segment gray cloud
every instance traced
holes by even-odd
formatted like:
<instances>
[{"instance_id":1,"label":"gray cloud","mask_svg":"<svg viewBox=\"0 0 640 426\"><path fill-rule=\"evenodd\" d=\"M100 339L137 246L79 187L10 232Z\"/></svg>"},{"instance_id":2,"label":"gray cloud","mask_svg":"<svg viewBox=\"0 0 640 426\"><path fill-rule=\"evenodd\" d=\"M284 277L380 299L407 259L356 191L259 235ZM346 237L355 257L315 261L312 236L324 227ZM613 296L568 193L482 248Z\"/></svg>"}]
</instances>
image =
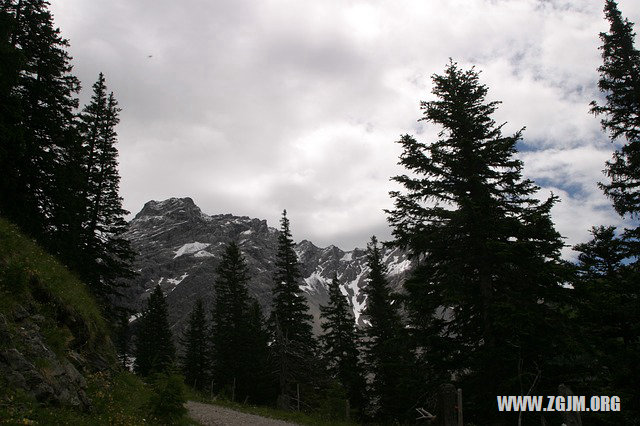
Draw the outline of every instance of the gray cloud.
<instances>
[{"instance_id":1,"label":"gray cloud","mask_svg":"<svg viewBox=\"0 0 640 426\"><path fill-rule=\"evenodd\" d=\"M554 219L570 245L586 239L591 224L621 223L596 185L612 147L600 130L598 120L588 113L588 103L597 96L598 32L606 30L601 2L520 0L426 2L396 1L306 1L242 0L231 2L184 1L66 0L52 3L56 22L70 41L76 73L85 86L81 101L86 101L98 72L103 70L123 109L119 126L121 186L126 208L136 213L146 200L189 195L208 213L231 213L266 218L275 227L283 207L289 210L295 239L309 239L321 245L333 243L345 249L364 245L373 232L383 239L391 237L382 209L391 207L389 177L401 172L396 165L399 149L393 142L408 131L429 142L438 130L421 121L418 101L430 99L430 75L441 72L450 56L465 66L477 65L493 99L504 101L495 119L508 122L507 132L527 126L523 145L526 176L539 180L545 194L552 190L563 198L554 211ZM630 20L640 23L640 3L622 0L619 7Z\"/></svg>"}]
</instances>

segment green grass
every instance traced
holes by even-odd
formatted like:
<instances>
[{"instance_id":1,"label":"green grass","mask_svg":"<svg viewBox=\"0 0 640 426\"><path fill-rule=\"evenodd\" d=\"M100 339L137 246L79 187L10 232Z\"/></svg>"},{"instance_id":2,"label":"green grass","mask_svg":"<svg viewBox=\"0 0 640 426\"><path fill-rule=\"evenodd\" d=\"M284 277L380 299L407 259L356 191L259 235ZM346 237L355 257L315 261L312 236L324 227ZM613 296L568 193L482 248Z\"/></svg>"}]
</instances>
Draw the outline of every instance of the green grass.
<instances>
[{"instance_id":1,"label":"green grass","mask_svg":"<svg viewBox=\"0 0 640 426\"><path fill-rule=\"evenodd\" d=\"M0 313L9 314L19 306L35 305L40 313L46 318L50 319L60 315L61 310L65 315L81 320L85 342L90 349L99 349L109 345L109 331L98 307L85 285L81 282L52 256L48 254L33 241L21 234L16 227L0 217ZM47 332L47 337L52 339L51 343L54 348L61 349L67 344L63 341L68 339L68 330L64 330L59 324L50 322L44 325L50 328Z\"/></svg>"},{"instance_id":2,"label":"green grass","mask_svg":"<svg viewBox=\"0 0 640 426\"><path fill-rule=\"evenodd\" d=\"M0 404L0 424L72 425L120 426L155 425L166 424L151 416L149 404L152 394L151 387L131 373L123 371L111 377L103 373L94 374L88 378L88 395L92 399L93 405L91 412L85 413L69 408L41 406L24 394L20 392L13 391L5 401ZM179 426L199 425L186 417L172 424Z\"/></svg>"},{"instance_id":3,"label":"green grass","mask_svg":"<svg viewBox=\"0 0 640 426\"><path fill-rule=\"evenodd\" d=\"M110 339L110 332L97 304L84 284L52 256L48 254L33 241L20 233L16 227L0 217L0 313L5 318L3 323L11 338L0 339L0 349L16 348L21 351L25 348L19 336L20 322L14 322L15 314L28 315L32 323L37 323L44 340L59 358L65 356L72 349L88 355L97 355L114 365L112 372L100 372L87 376L87 395L92 401L91 412L84 412L68 407L57 407L40 404L24 391L14 389L4 377L0 376L0 424L79 425L150 425L166 424L152 417L150 403L154 394L153 388L131 373L116 369L115 351ZM38 358L30 361L45 375L51 367L46 359ZM198 425L191 420L184 418L173 424L180 425Z\"/></svg>"}]
</instances>

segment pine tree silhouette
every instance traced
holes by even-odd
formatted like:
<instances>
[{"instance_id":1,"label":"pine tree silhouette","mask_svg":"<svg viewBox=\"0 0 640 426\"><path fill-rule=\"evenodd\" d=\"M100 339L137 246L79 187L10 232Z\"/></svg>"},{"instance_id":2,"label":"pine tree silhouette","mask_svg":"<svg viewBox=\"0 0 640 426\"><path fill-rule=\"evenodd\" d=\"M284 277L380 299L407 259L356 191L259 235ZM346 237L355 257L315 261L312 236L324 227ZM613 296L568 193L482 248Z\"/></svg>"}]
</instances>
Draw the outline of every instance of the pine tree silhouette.
<instances>
[{"instance_id":1,"label":"pine tree silhouette","mask_svg":"<svg viewBox=\"0 0 640 426\"><path fill-rule=\"evenodd\" d=\"M166 299L159 285L157 285L149 297L147 307L143 312L138 321L139 325L136 342L136 358L134 366L134 370L140 375L147 376L153 373L167 372L174 362L176 353L168 320L168 315Z\"/></svg>"},{"instance_id":2,"label":"pine tree silhouette","mask_svg":"<svg viewBox=\"0 0 640 426\"><path fill-rule=\"evenodd\" d=\"M372 377L371 388L372 405L370 409L376 418L384 422L405 421L414 419L413 405L416 401L412 376L415 364L408 342L408 337L401 317L400 304L400 296L392 292L386 277L387 272L383 263L377 239L374 235L367 247L367 266L370 270L365 291L367 302L363 315L369 325L364 328L365 338L365 354L367 374Z\"/></svg>"},{"instance_id":3,"label":"pine tree silhouette","mask_svg":"<svg viewBox=\"0 0 640 426\"><path fill-rule=\"evenodd\" d=\"M523 163L514 156L523 131L505 137L491 117L500 102L486 102L487 87L479 83L479 74L473 69L464 71L451 61L442 75L433 75L435 101L422 102L423 120L440 126L439 140L429 144L419 142L405 134L399 142L404 149L399 162L410 174L393 177L406 191L391 192L395 208L388 212L396 245L408 250L419 265L405 283L408 314L418 351L426 364L424 371L437 371L454 376L467 390L466 402L477 407L478 423L509 421L503 416L500 421L492 408L496 395L516 394L544 384L540 373L556 358L550 348L563 342L553 321L560 321L561 315L555 307L566 290L560 285L568 276L559 254L563 243L552 222L550 211L558 197L552 196L542 203L532 197L538 189L530 180L522 178ZM465 420L475 421L473 417L465 415Z\"/></svg>"},{"instance_id":4,"label":"pine tree silhouette","mask_svg":"<svg viewBox=\"0 0 640 426\"><path fill-rule=\"evenodd\" d=\"M279 405L283 408L291 408L296 384L310 385L314 379L315 342L312 332L312 317L308 312L308 307L299 284L301 276L299 270L298 262L290 229L290 223L284 210L282 217L280 233L278 237L278 248L276 256L276 269L274 281L272 309L269 323L274 341L272 348L278 374L280 390Z\"/></svg>"},{"instance_id":5,"label":"pine tree silhouette","mask_svg":"<svg viewBox=\"0 0 640 426\"><path fill-rule=\"evenodd\" d=\"M191 313L181 342L184 348L184 354L182 358L182 369L186 383L196 389L202 390L208 388L210 382L211 356L209 349L209 337L210 331L203 304L202 299L198 299L195 303Z\"/></svg>"},{"instance_id":6,"label":"pine tree silhouette","mask_svg":"<svg viewBox=\"0 0 640 426\"><path fill-rule=\"evenodd\" d=\"M324 333L320 338L323 356L328 368L331 377L338 380L346 390L352 407L361 410L365 408L366 396L366 387L360 355L361 340L347 299L340 290L338 277L334 276L329 286L329 300L327 306L320 306L321 318L321 327Z\"/></svg>"}]
</instances>

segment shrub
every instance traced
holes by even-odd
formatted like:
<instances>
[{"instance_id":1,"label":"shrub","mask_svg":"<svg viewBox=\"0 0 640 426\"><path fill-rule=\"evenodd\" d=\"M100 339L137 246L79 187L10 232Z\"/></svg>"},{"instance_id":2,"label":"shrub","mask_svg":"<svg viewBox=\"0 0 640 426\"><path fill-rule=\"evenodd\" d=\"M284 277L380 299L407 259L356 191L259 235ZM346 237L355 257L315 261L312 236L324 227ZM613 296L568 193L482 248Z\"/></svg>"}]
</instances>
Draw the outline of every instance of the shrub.
<instances>
[{"instance_id":1,"label":"shrub","mask_svg":"<svg viewBox=\"0 0 640 426\"><path fill-rule=\"evenodd\" d=\"M172 373L160 373L153 376L153 388L154 392L150 400L151 410L152 414L159 420L170 423L178 420L184 416L187 410L184 406L186 401L185 396L185 388L182 376Z\"/></svg>"}]
</instances>

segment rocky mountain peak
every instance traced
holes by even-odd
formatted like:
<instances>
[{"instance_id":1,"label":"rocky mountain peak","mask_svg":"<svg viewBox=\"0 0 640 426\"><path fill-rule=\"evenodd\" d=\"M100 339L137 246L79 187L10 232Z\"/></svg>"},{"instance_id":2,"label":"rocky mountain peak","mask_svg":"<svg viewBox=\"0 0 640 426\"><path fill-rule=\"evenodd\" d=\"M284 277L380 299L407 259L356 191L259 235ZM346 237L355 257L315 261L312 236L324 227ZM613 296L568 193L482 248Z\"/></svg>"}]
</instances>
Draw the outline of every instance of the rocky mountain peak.
<instances>
[{"instance_id":1,"label":"rocky mountain peak","mask_svg":"<svg viewBox=\"0 0 640 426\"><path fill-rule=\"evenodd\" d=\"M147 220L151 218L168 218L176 220L188 220L202 217L202 211L193 201L190 197L186 197L182 198L172 198L162 201L158 201L152 200L146 203L141 211L135 216L134 220Z\"/></svg>"},{"instance_id":2,"label":"rocky mountain peak","mask_svg":"<svg viewBox=\"0 0 640 426\"><path fill-rule=\"evenodd\" d=\"M171 323L178 337L197 298L202 298L208 307L213 299L213 283L216 277L216 268L228 243L232 241L237 242L247 262L250 276L249 291L258 301L267 315L270 310L278 231L264 220L229 214L206 215L189 197L147 202L131 222L126 236L138 254L134 266L138 273L129 283L124 303L127 308L139 313L144 308L146 299L156 285L160 285L167 297ZM363 326L362 313L366 305L366 293L362 291L367 284L368 269L366 265L365 250L359 249L344 251L333 245L322 248L307 240L303 240L294 247L300 264L301 279L299 285L306 297L315 322L315 331L319 333L319 306L328 303L328 285L335 275L339 278L342 292L348 300L357 322ZM392 285L398 287L404 279L405 272L411 265L405 254L397 250L383 248L382 252Z\"/></svg>"}]
</instances>

